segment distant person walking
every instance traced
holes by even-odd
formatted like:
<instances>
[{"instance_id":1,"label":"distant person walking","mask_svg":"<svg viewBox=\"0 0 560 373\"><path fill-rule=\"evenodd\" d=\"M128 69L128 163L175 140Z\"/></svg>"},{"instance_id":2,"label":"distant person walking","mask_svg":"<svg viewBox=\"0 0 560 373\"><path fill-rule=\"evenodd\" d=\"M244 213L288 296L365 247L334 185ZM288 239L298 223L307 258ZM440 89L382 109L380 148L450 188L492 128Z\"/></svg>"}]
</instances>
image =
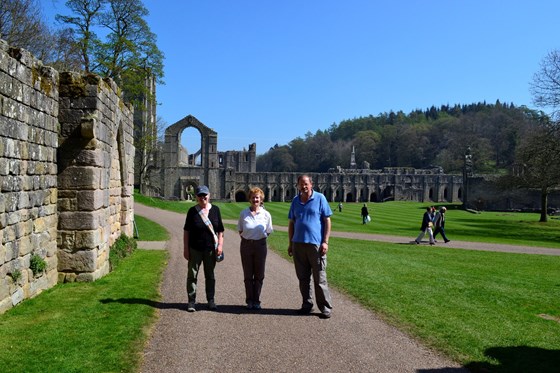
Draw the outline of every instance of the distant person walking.
<instances>
[{"instance_id":1,"label":"distant person walking","mask_svg":"<svg viewBox=\"0 0 560 373\"><path fill-rule=\"evenodd\" d=\"M261 310L261 305L260 296L265 276L265 266L267 254L267 238L273 231L271 214L261 205L264 198L264 193L259 187L254 187L249 192L249 196L250 206L243 210L240 214L237 226L241 238L240 249L241 259L244 276L244 281L246 297L247 309Z\"/></svg>"},{"instance_id":2,"label":"distant person walking","mask_svg":"<svg viewBox=\"0 0 560 373\"><path fill-rule=\"evenodd\" d=\"M441 233L442 238L443 238L445 243L451 242L450 241L447 237L445 231L445 224L446 216L445 218L446 211L446 207L441 207L439 211L436 214L434 218L434 224L435 230L433 234L434 239L434 241L438 233Z\"/></svg>"},{"instance_id":3,"label":"distant person walking","mask_svg":"<svg viewBox=\"0 0 560 373\"><path fill-rule=\"evenodd\" d=\"M427 207L426 211L423 215L423 217L419 235L415 240L416 245L420 243L426 233L429 237L429 241L430 245L434 245L435 243L433 235L432 226L433 228L433 222L432 207Z\"/></svg>"},{"instance_id":4,"label":"distant person walking","mask_svg":"<svg viewBox=\"0 0 560 373\"><path fill-rule=\"evenodd\" d=\"M184 233L183 237L184 247L184 257L188 262L187 280L186 284L188 296L187 312L196 312L196 301L197 279L201 263L204 269L206 296L208 303L208 308L215 311L217 308L215 301L215 278L214 271L216 263L216 257L222 254L224 232L224 228L219 208L210 203L210 193L207 186L203 185L196 188L196 194L197 204L193 206L188 210L184 226Z\"/></svg>"},{"instance_id":5,"label":"distant person walking","mask_svg":"<svg viewBox=\"0 0 560 373\"><path fill-rule=\"evenodd\" d=\"M362 219L363 224L367 224L370 218L369 217L369 212L366 204L365 203L361 209L361 213Z\"/></svg>"},{"instance_id":6,"label":"distant person walking","mask_svg":"<svg viewBox=\"0 0 560 373\"><path fill-rule=\"evenodd\" d=\"M289 241L288 254L293 257L296 274L299 281L299 286L302 297L302 305L298 312L300 314L309 314L313 307L313 289L315 294L316 304L320 311L322 318L331 318L332 302L327 280L326 268L327 264L327 252L329 248L329 240L331 228L331 218L332 212L327 200L323 194L314 191L311 177L307 175L302 175L297 178L299 193L292 201L288 215L289 221L288 233ZM311 277L313 277L314 288L311 287Z\"/></svg>"},{"instance_id":7,"label":"distant person walking","mask_svg":"<svg viewBox=\"0 0 560 373\"><path fill-rule=\"evenodd\" d=\"M339 202L338 207L339 212L342 212L343 206L342 202Z\"/></svg>"}]
</instances>

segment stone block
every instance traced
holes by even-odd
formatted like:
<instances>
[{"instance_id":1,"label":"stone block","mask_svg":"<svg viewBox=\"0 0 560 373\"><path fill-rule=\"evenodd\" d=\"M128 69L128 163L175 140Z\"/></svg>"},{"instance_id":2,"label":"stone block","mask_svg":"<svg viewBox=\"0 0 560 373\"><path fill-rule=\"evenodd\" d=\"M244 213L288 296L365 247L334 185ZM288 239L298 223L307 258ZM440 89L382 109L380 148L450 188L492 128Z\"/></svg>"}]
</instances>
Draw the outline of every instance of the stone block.
<instances>
[{"instance_id":1,"label":"stone block","mask_svg":"<svg viewBox=\"0 0 560 373\"><path fill-rule=\"evenodd\" d=\"M33 219L29 210L28 212L29 214L28 219L26 219L23 223L23 235L26 236L30 236L33 232Z\"/></svg>"},{"instance_id":2,"label":"stone block","mask_svg":"<svg viewBox=\"0 0 560 373\"><path fill-rule=\"evenodd\" d=\"M93 273L79 273L76 277L76 282L92 282L96 280L96 278Z\"/></svg>"},{"instance_id":3,"label":"stone block","mask_svg":"<svg viewBox=\"0 0 560 373\"><path fill-rule=\"evenodd\" d=\"M48 218L44 217L40 217L34 220L34 229L33 227L34 232L39 233L45 232L47 230Z\"/></svg>"},{"instance_id":4,"label":"stone block","mask_svg":"<svg viewBox=\"0 0 560 373\"><path fill-rule=\"evenodd\" d=\"M59 178L58 180L60 189L68 189L72 190L81 189L99 189L102 170L96 167L68 167L59 174Z\"/></svg>"},{"instance_id":5,"label":"stone block","mask_svg":"<svg viewBox=\"0 0 560 373\"><path fill-rule=\"evenodd\" d=\"M55 268L48 271L46 276L47 278L47 288L50 288L54 286L58 283L58 272L56 268L55 266Z\"/></svg>"},{"instance_id":6,"label":"stone block","mask_svg":"<svg viewBox=\"0 0 560 373\"><path fill-rule=\"evenodd\" d=\"M20 211L16 211L9 214L8 213L7 220L7 225L10 226L11 226L19 222L20 220L21 212Z\"/></svg>"},{"instance_id":7,"label":"stone block","mask_svg":"<svg viewBox=\"0 0 560 373\"><path fill-rule=\"evenodd\" d=\"M31 245L31 241L30 236L24 236L20 239L19 244L19 255L25 255L31 253L33 250L33 246Z\"/></svg>"},{"instance_id":8,"label":"stone block","mask_svg":"<svg viewBox=\"0 0 560 373\"><path fill-rule=\"evenodd\" d=\"M81 211L92 211L97 210L107 205L106 196L105 192L102 190L96 189L98 190L93 190L79 191L77 195L77 209Z\"/></svg>"},{"instance_id":9,"label":"stone block","mask_svg":"<svg viewBox=\"0 0 560 373\"><path fill-rule=\"evenodd\" d=\"M14 306L18 304L24 300L24 292L22 288L20 287L18 287L16 291L11 295L12 305Z\"/></svg>"},{"instance_id":10,"label":"stone block","mask_svg":"<svg viewBox=\"0 0 560 373\"><path fill-rule=\"evenodd\" d=\"M10 261L16 259L19 255L19 242L15 241L13 239L8 241L4 244L5 252L5 262Z\"/></svg>"},{"instance_id":11,"label":"stone block","mask_svg":"<svg viewBox=\"0 0 560 373\"><path fill-rule=\"evenodd\" d=\"M10 213L11 213L18 210L18 193L10 193L2 192L5 198L5 209L4 207L5 212Z\"/></svg>"},{"instance_id":12,"label":"stone block","mask_svg":"<svg viewBox=\"0 0 560 373\"><path fill-rule=\"evenodd\" d=\"M57 235L57 244L60 248L70 252L73 252L76 247L75 242L75 236L76 232L74 231L64 231L58 230Z\"/></svg>"},{"instance_id":13,"label":"stone block","mask_svg":"<svg viewBox=\"0 0 560 373\"><path fill-rule=\"evenodd\" d=\"M0 71L0 95L7 96L11 96L12 92L13 82L13 80L11 76L2 71Z\"/></svg>"},{"instance_id":14,"label":"stone block","mask_svg":"<svg viewBox=\"0 0 560 373\"><path fill-rule=\"evenodd\" d=\"M84 212L79 211L75 212L60 212L59 217L59 229L66 230L95 230L106 224L105 214L100 210L96 210L98 211Z\"/></svg>"},{"instance_id":15,"label":"stone block","mask_svg":"<svg viewBox=\"0 0 560 373\"><path fill-rule=\"evenodd\" d=\"M43 275L37 278L29 284L29 297L33 297L39 294L44 290L48 289L48 281L47 276L43 274Z\"/></svg>"},{"instance_id":16,"label":"stone block","mask_svg":"<svg viewBox=\"0 0 560 373\"><path fill-rule=\"evenodd\" d=\"M64 250L58 250L58 270L64 272L92 272L96 270L97 264L97 250L78 251L78 252L71 253Z\"/></svg>"},{"instance_id":17,"label":"stone block","mask_svg":"<svg viewBox=\"0 0 560 373\"><path fill-rule=\"evenodd\" d=\"M2 299L6 298L10 296L9 288L9 284L10 285L8 280L5 276L4 278L0 278L0 299Z\"/></svg>"},{"instance_id":18,"label":"stone block","mask_svg":"<svg viewBox=\"0 0 560 373\"><path fill-rule=\"evenodd\" d=\"M51 240L47 246L46 247L46 254L48 258L52 257L56 257L58 248L56 241ZM52 233L52 235L49 231L49 235L50 237L54 237L56 236L56 232Z\"/></svg>"},{"instance_id":19,"label":"stone block","mask_svg":"<svg viewBox=\"0 0 560 373\"><path fill-rule=\"evenodd\" d=\"M18 208L21 209L26 209L32 207L30 203L29 193L19 193L17 194L18 200Z\"/></svg>"},{"instance_id":20,"label":"stone block","mask_svg":"<svg viewBox=\"0 0 560 373\"><path fill-rule=\"evenodd\" d=\"M77 231L75 235L75 246L78 248L96 248L100 246L104 242L102 235L101 230L94 230L90 231Z\"/></svg>"},{"instance_id":21,"label":"stone block","mask_svg":"<svg viewBox=\"0 0 560 373\"><path fill-rule=\"evenodd\" d=\"M104 158L103 153L101 149L95 149L91 150L83 150L77 155L75 159L76 165L89 166L104 167Z\"/></svg>"},{"instance_id":22,"label":"stone block","mask_svg":"<svg viewBox=\"0 0 560 373\"><path fill-rule=\"evenodd\" d=\"M0 298L0 314L2 314L6 312L8 310L13 307L12 300L10 296L9 296L5 298Z\"/></svg>"},{"instance_id":23,"label":"stone block","mask_svg":"<svg viewBox=\"0 0 560 373\"><path fill-rule=\"evenodd\" d=\"M77 201L76 199L66 198L60 198L58 201L58 210L62 212L75 211L77 210Z\"/></svg>"}]
</instances>

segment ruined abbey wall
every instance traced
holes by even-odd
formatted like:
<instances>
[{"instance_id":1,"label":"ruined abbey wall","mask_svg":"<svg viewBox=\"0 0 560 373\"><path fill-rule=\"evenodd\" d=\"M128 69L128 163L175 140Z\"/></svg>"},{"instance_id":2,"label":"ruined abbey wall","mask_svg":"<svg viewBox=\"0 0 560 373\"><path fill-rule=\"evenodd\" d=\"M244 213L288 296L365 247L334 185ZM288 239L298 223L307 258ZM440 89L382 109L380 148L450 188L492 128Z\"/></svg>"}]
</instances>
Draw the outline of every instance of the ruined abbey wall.
<instances>
[{"instance_id":1,"label":"ruined abbey wall","mask_svg":"<svg viewBox=\"0 0 560 373\"><path fill-rule=\"evenodd\" d=\"M387 200L450 203L461 202L462 194L462 177L457 175L449 175L432 172L428 170L404 169L400 170L392 169L377 173L373 170L344 170L340 172L322 173L309 173L314 183L314 189L324 194L329 202L382 202ZM230 172L225 175L226 189L231 192L226 197L231 200L244 201L248 199L249 189L254 186L260 187L265 192L265 202L290 202L297 193L297 178L302 173L290 173L286 172L278 173L236 173Z\"/></svg>"},{"instance_id":2,"label":"ruined abbey wall","mask_svg":"<svg viewBox=\"0 0 560 373\"><path fill-rule=\"evenodd\" d=\"M133 117L131 108L124 104L114 83L92 75L61 73L44 65L25 50L12 48L0 40L0 307L0 313L54 285L60 281L91 281L109 272L108 255L110 246L121 233L132 235L133 209ZM37 268L36 263L46 266L42 270Z\"/></svg>"}]
</instances>

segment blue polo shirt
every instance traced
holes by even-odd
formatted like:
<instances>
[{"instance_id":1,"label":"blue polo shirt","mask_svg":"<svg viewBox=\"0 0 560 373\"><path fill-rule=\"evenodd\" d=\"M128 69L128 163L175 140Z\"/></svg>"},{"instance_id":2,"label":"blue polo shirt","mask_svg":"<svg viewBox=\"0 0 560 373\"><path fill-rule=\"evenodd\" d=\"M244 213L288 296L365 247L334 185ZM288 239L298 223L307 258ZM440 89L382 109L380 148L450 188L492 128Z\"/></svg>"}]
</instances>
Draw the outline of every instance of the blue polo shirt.
<instances>
[{"instance_id":1,"label":"blue polo shirt","mask_svg":"<svg viewBox=\"0 0 560 373\"><path fill-rule=\"evenodd\" d=\"M332 216L332 211L324 195L318 192L314 191L306 203L301 202L299 195L293 199L290 208L288 218L294 221L294 234L291 242L314 244L318 246L322 243L324 227L323 218Z\"/></svg>"}]
</instances>

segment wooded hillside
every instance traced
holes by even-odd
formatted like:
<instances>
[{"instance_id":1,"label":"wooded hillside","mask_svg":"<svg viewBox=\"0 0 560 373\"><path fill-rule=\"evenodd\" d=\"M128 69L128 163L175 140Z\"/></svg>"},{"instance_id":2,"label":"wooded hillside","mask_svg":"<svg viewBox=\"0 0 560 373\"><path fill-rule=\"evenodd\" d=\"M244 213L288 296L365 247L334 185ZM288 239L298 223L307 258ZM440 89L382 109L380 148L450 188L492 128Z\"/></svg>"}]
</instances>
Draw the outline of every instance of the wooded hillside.
<instances>
[{"instance_id":1,"label":"wooded hillside","mask_svg":"<svg viewBox=\"0 0 560 373\"><path fill-rule=\"evenodd\" d=\"M284 171L325 172L337 166L349 169L352 147L355 148L357 168L363 168L364 162L368 162L371 169L381 169L385 167L407 167L422 168L441 166L446 173L462 173L464 151L470 146L476 172L500 173L506 171L514 164L516 148L524 129L535 122L549 120L544 113L529 109L525 106L517 107L513 104L506 105L498 101L494 104L480 103L466 105L442 106L438 108L434 106L426 110L416 110L408 114L398 111L345 120L337 124L333 123L327 130L319 130L314 134L308 131L303 138L298 136L286 145L276 145L257 159L257 170L279 172Z\"/></svg>"}]
</instances>

